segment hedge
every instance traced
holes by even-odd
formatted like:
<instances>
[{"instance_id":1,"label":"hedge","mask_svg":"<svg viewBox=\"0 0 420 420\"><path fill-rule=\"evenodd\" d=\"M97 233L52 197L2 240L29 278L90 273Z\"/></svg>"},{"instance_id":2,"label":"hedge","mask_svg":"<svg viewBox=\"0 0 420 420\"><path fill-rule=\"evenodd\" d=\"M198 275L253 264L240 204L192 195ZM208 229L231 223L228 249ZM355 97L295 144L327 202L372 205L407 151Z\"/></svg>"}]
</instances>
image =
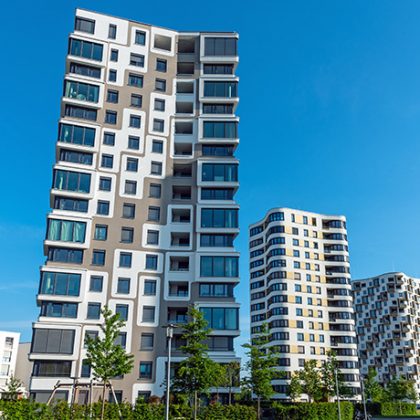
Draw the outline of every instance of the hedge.
<instances>
[{"instance_id":1,"label":"hedge","mask_svg":"<svg viewBox=\"0 0 420 420\"><path fill-rule=\"evenodd\" d=\"M337 403L328 403L303 403L284 405L277 403L273 403L274 415L276 420L299 420L303 419L308 420L336 420L338 417L338 408ZM340 402L341 414L341 420L353 420L354 412L354 407L352 403L345 401Z\"/></svg>"},{"instance_id":2,"label":"hedge","mask_svg":"<svg viewBox=\"0 0 420 420\"><path fill-rule=\"evenodd\" d=\"M404 402L386 402L381 404L381 415L385 416L404 415L413 415L417 414L416 404Z\"/></svg>"},{"instance_id":3,"label":"hedge","mask_svg":"<svg viewBox=\"0 0 420 420\"><path fill-rule=\"evenodd\" d=\"M199 416L200 420L257 420L257 413L255 408L250 406L238 405L240 404L230 405L212 404L200 410L200 414Z\"/></svg>"}]
</instances>

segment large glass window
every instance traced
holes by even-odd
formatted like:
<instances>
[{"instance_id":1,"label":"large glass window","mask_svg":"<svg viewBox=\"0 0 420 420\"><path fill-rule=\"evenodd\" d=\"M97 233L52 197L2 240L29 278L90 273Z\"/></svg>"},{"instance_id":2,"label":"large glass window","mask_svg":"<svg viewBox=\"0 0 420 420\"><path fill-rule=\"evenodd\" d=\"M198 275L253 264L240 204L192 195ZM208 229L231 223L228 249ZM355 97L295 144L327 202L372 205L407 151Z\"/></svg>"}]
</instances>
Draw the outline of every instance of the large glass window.
<instances>
[{"instance_id":1,"label":"large glass window","mask_svg":"<svg viewBox=\"0 0 420 420\"><path fill-rule=\"evenodd\" d=\"M48 250L48 261L67 263L77 264L81 264L83 260L83 250L67 248L49 247Z\"/></svg>"},{"instance_id":2,"label":"large glass window","mask_svg":"<svg viewBox=\"0 0 420 420\"><path fill-rule=\"evenodd\" d=\"M201 256L200 261L200 277L238 277L238 257L212 256Z\"/></svg>"},{"instance_id":3,"label":"large glass window","mask_svg":"<svg viewBox=\"0 0 420 420\"><path fill-rule=\"evenodd\" d=\"M60 190L65 190L77 192L88 193L90 192L90 182L91 176L90 174L60 170L54 170L54 177L53 188Z\"/></svg>"},{"instance_id":4,"label":"large glass window","mask_svg":"<svg viewBox=\"0 0 420 420\"><path fill-rule=\"evenodd\" d=\"M233 247L233 245L234 235L226 234L201 234L200 237L200 246L205 247Z\"/></svg>"},{"instance_id":5,"label":"large glass window","mask_svg":"<svg viewBox=\"0 0 420 420\"><path fill-rule=\"evenodd\" d=\"M202 208L201 211L201 227L206 228L238 228L238 209L222 209Z\"/></svg>"},{"instance_id":6,"label":"large glass window","mask_svg":"<svg viewBox=\"0 0 420 420\"><path fill-rule=\"evenodd\" d=\"M78 106L66 104L65 109L65 116L75 118L83 119L91 121L96 121L97 119L97 110L89 108Z\"/></svg>"},{"instance_id":7,"label":"large glass window","mask_svg":"<svg viewBox=\"0 0 420 420\"><path fill-rule=\"evenodd\" d=\"M74 330L60 329L33 328L33 335L31 352L38 353L72 354L73 351L75 332Z\"/></svg>"},{"instance_id":8,"label":"large glass window","mask_svg":"<svg viewBox=\"0 0 420 420\"><path fill-rule=\"evenodd\" d=\"M238 182L238 164L223 164L203 163L202 168L202 181L209 182Z\"/></svg>"},{"instance_id":9,"label":"large glass window","mask_svg":"<svg viewBox=\"0 0 420 420\"><path fill-rule=\"evenodd\" d=\"M65 96L69 98L80 100L84 101L97 103L99 99L99 86L89 84L80 82L66 81L65 86Z\"/></svg>"},{"instance_id":10,"label":"large glass window","mask_svg":"<svg viewBox=\"0 0 420 420\"><path fill-rule=\"evenodd\" d=\"M86 213L88 210L88 200L78 199L72 199L72 198L56 196L54 199L54 209L58 209L62 210L79 212Z\"/></svg>"},{"instance_id":11,"label":"large glass window","mask_svg":"<svg viewBox=\"0 0 420 420\"><path fill-rule=\"evenodd\" d=\"M233 114L233 104L203 104L203 114Z\"/></svg>"},{"instance_id":12,"label":"large glass window","mask_svg":"<svg viewBox=\"0 0 420 420\"><path fill-rule=\"evenodd\" d=\"M54 302L45 302L45 301L41 303L41 311L40 316L52 317L75 318L77 318L77 314L78 304L74 303Z\"/></svg>"},{"instance_id":13,"label":"large glass window","mask_svg":"<svg viewBox=\"0 0 420 420\"><path fill-rule=\"evenodd\" d=\"M231 200L233 199L234 191L233 189L213 188L202 188L201 191L201 199L204 200Z\"/></svg>"},{"instance_id":14,"label":"large glass window","mask_svg":"<svg viewBox=\"0 0 420 420\"><path fill-rule=\"evenodd\" d=\"M91 165L92 163L93 156L91 153L81 152L76 151L67 149L60 149L60 160L63 161L68 162L85 165Z\"/></svg>"},{"instance_id":15,"label":"large glass window","mask_svg":"<svg viewBox=\"0 0 420 420\"><path fill-rule=\"evenodd\" d=\"M78 17L76 17L75 22L75 30L92 34L94 34L95 26L95 22L94 20Z\"/></svg>"},{"instance_id":16,"label":"large glass window","mask_svg":"<svg viewBox=\"0 0 420 420\"><path fill-rule=\"evenodd\" d=\"M99 79L101 78L101 69L97 67L90 66L78 63L73 63L73 61L70 65L70 73L76 74L80 75L94 78Z\"/></svg>"},{"instance_id":17,"label":"large glass window","mask_svg":"<svg viewBox=\"0 0 420 420\"><path fill-rule=\"evenodd\" d=\"M41 274L41 279L39 293L42 294L54 295L73 296L79 296L81 276L80 274L43 271Z\"/></svg>"},{"instance_id":18,"label":"large glass window","mask_svg":"<svg viewBox=\"0 0 420 420\"><path fill-rule=\"evenodd\" d=\"M205 121L203 124L203 138L225 138L234 139L238 137L237 128L238 123L230 121Z\"/></svg>"},{"instance_id":19,"label":"large glass window","mask_svg":"<svg viewBox=\"0 0 420 420\"><path fill-rule=\"evenodd\" d=\"M204 74L233 74L233 64L204 64L203 71L204 69Z\"/></svg>"},{"instance_id":20,"label":"large glass window","mask_svg":"<svg viewBox=\"0 0 420 420\"><path fill-rule=\"evenodd\" d=\"M71 367L72 361L65 361L43 360L34 361L33 371L32 373L34 377L70 377L71 371Z\"/></svg>"},{"instance_id":21,"label":"large glass window","mask_svg":"<svg viewBox=\"0 0 420 420\"><path fill-rule=\"evenodd\" d=\"M233 285L224 283L200 283L199 289L199 293L200 297L233 297Z\"/></svg>"},{"instance_id":22,"label":"large glass window","mask_svg":"<svg viewBox=\"0 0 420 420\"><path fill-rule=\"evenodd\" d=\"M237 56L237 39L229 37L205 37L205 56Z\"/></svg>"},{"instance_id":23,"label":"large glass window","mask_svg":"<svg viewBox=\"0 0 420 420\"><path fill-rule=\"evenodd\" d=\"M210 81L204 81L204 97L217 97L236 98L238 95L237 88L238 82Z\"/></svg>"},{"instance_id":24,"label":"large glass window","mask_svg":"<svg viewBox=\"0 0 420 420\"><path fill-rule=\"evenodd\" d=\"M69 54L97 61L102 61L103 45L87 41L76 39L74 38L70 38L69 49Z\"/></svg>"},{"instance_id":25,"label":"large glass window","mask_svg":"<svg viewBox=\"0 0 420 420\"><path fill-rule=\"evenodd\" d=\"M47 239L49 240L71 242L78 242L82 243L85 239L86 223L82 222L78 222L66 220L56 219L49 219L48 226L48 230Z\"/></svg>"},{"instance_id":26,"label":"large glass window","mask_svg":"<svg viewBox=\"0 0 420 420\"><path fill-rule=\"evenodd\" d=\"M95 136L95 129L81 126L64 123L61 123L59 127L59 141L74 144L92 147L94 146Z\"/></svg>"},{"instance_id":27,"label":"large glass window","mask_svg":"<svg viewBox=\"0 0 420 420\"><path fill-rule=\"evenodd\" d=\"M204 307L199 309L203 314L205 319L208 323L208 327L212 329L221 330L234 330L238 329L238 308L210 308Z\"/></svg>"}]
</instances>

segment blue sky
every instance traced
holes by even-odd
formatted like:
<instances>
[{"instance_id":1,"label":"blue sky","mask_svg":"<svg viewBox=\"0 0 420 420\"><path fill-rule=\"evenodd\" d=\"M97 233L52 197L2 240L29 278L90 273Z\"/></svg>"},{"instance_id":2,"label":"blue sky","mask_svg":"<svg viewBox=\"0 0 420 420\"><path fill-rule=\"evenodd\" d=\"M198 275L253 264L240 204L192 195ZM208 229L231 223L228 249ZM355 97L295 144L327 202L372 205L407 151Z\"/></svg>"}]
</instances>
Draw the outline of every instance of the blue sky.
<instances>
[{"instance_id":1,"label":"blue sky","mask_svg":"<svg viewBox=\"0 0 420 420\"><path fill-rule=\"evenodd\" d=\"M420 278L420 164L420 2L414 1L281 1L214 0L205 4L190 0L180 2L100 1L28 1L6 2L2 7L2 65L0 69L2 92L0 127L4 153L0 167L2 196L0 208L0 329L22 331L24 340L30 340L31 322L38 316L35 299L38 282L38 268L44 261L42 245L48 205L68 33L72 30L75 7L81 7L181 30L237 30L240 34L240 123L241 145L237 153L241 163L241 188L238 198L242 208L240 218L242 232L236 243L243 256L241 264L242 283L237 289L238 300L242 303L243 341L248 333L247 225L263 217L269 207L284 206L347 216L353 277L358 278L398 269Z\"/></svg>"}]
</instances>

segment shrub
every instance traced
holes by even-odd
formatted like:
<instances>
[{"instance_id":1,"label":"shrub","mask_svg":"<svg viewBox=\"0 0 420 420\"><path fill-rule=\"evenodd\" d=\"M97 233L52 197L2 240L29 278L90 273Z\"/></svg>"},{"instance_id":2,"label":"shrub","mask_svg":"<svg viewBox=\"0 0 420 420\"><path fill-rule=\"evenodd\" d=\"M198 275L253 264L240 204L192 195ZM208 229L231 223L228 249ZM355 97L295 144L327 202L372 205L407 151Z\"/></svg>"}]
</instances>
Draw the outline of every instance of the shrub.
<instances>
[{"instance_id":1,"label":"shrub","mask_svg":"<svg viewBox=\"0 0 420 420\"><path fill-rule=\"evenodd\" d=\"M404 415L413 415L417 414L416 408L416 404L404 402L385 402L381 404L381 415L385 416Z\"/></svg>"},{"instance_id":2,"label":"shrub","mask_svg":"<svg viewBox=\"0 0 420 420\"><path fill-rule=\"evenodd\" d=\"M303 419L308 420L336 420L338 415L338 408L337 403L328 403L302 403L283 405L279 403L273 403L274 415L276 420L299 420ZM341 414L342 420L352 420L354 415L354 408L352 403L344 401L340 402Z\"/></svg>"},{"instance_id":3,"label":"shrub","mask_svg":"<svg viewBox=\"0 0 420 420\"><path fill-rule=\"evenodd\" d=\"M256 420L257 416L256 411L254 407L245 406L236 404L235 405L225 406L218 403L216 404L212 404L202 409L200 413L200 419L203 420Z\"/></svg>"}]
</instances>

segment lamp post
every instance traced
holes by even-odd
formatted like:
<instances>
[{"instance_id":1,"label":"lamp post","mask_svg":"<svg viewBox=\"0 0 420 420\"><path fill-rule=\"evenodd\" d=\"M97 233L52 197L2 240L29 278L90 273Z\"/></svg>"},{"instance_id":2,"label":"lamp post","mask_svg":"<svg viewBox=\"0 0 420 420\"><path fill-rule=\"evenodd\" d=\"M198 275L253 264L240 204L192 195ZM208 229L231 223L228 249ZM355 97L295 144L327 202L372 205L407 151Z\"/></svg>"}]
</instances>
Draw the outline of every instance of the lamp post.
<instances>
[{"instance_id":1,"label":"lamp post","mask_svg":"<svg viewBox=\"0 0 420 420\"><path fill-rule=\"evenodd\" d=\"M364 379L363 375L360 375L361 392L362 394L362 401L364 413L364 419L367 420L368 420L367 413L366 402L364 388Z\"/></svg>"},{"instance_id":2,"label":"lamp post","mask_svg":"<svg viewBox=\"0 0 420 420\"><path fill-rule=\"evenodd\" d=\"M168 343L167 369L166 388L166 397L165 416L165 420L169 420L169 413L170 383L170 379L171 357L171 344L173 336L173 329L177 327L176 326L175 324L168 324L166 327L166 332Z\"/></svg>"},{"instance_id":3,"label":"lamp post","mask_svg":"<svg viewBox=\"0 0 420 420\"><path fill-rule=\"evenodd\" d=\"M338 369L336 368L334 372L335 372L336 391L336 392L338 408L338 420L341 420L341 416L340 399L339 394L338 377Z\"/></svg>"}]
</instances>

